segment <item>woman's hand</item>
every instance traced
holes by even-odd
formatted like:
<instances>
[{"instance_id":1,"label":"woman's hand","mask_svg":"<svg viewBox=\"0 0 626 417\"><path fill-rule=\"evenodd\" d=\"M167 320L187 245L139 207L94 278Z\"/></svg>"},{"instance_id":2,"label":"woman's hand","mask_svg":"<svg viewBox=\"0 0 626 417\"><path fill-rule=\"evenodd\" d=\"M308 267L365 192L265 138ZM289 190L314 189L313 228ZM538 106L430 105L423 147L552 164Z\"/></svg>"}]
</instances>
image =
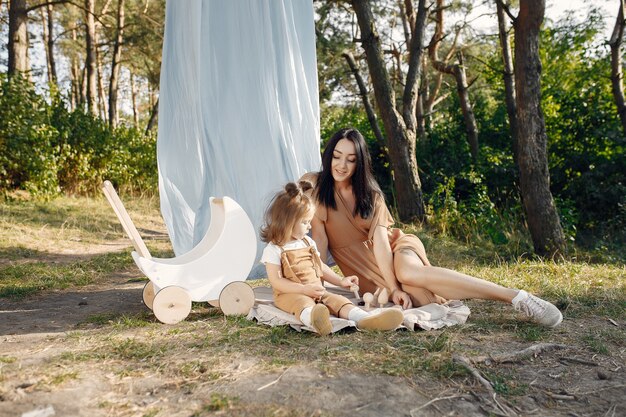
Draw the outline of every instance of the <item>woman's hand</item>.
<instances>
[{"instance_id":1,"label":"woman's hand","mask_svg":"<svg viewBox=\"0 0 626 417\"><path fill-rule=\"evenodd\" d=\"M412 302L409 295L405 292L401 290L398 289L394 291L393 292L391 296L392 300L395 305L400 305L404 308L402 309L407 309L412 308Z\"/></svg>"},{"instance_id":2,"label":"woman's hand","mask_svg":"<svg viewBox=\"0 0 626 417\"><path fill-rule=\"evenodd\" d=\"M355 285L358 286L359 284L359 280L357 276L353 275L345 277L340 280L340 286L346 288L350 288Z\"/></svg>"},{"instance_id":3,"label":"woman's hand","mask_svg":"<svg viewBox=\"0 0 626 417\"><path fill-rule=\"evenodd\" d=\"M303 291L304 295L306 295L316 300L321 298L325 292L325 287L320 284L303 284Z\"/></svg>"}]
</instances>

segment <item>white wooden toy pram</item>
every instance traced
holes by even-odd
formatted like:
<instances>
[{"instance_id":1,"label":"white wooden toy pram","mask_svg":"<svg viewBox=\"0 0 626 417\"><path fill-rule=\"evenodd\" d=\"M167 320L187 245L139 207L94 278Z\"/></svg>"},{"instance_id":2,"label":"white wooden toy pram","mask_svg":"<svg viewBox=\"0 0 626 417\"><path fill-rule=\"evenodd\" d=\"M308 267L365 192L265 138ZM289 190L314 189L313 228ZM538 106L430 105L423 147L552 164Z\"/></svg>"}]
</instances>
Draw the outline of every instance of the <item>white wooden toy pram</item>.
<instances>
[{"instance_id":1,"label":"white wooden toy pram","mask_svg":"<svg viewBox=\"0 0 626 417\"><path fill-rule=\"evenodd\" d=\"M180 256L172 258L153 258L134 225L110 181L104 181L102 189L136 250L132 252L132 256L139 269L150 279L143 289L143 302L152 310L159 321L169 324L173 324L185 319L190 312L192 302L208 302L212 305L219 306L225 315L236 315L247 314L255 301L254 293L251 287L244 282L252 267L256 254L256 237L252 223L243 209L233 200L228 197L210 199L211 213L211 223L203 239L190 251Z\"/></svg>"}]
</instances>

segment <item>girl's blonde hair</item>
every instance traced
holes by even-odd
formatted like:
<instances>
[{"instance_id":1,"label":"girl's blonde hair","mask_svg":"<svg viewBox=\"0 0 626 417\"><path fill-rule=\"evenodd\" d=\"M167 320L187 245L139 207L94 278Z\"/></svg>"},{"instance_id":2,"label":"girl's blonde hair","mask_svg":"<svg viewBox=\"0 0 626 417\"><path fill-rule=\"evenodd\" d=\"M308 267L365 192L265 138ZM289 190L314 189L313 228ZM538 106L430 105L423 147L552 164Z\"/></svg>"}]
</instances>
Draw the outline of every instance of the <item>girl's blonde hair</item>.
<instances>
[{"instance_id":1,"label":"girl's blonde hair","mask_svg":"<svg viewBox=\"0 0 626 417\"><path fill-rule=\"evenodd\" d=\"M260 231L261 240L267 243L272 243L281 246L291 240L291 233L295 224L307 215L315 206L312 198L306 193L314 188L311 183L307 181L301 181L298 183L290 182L285 185L283 190L277 193L273 198L265 212L264 221L264 225Z\"/></svg>"}]
</instances>

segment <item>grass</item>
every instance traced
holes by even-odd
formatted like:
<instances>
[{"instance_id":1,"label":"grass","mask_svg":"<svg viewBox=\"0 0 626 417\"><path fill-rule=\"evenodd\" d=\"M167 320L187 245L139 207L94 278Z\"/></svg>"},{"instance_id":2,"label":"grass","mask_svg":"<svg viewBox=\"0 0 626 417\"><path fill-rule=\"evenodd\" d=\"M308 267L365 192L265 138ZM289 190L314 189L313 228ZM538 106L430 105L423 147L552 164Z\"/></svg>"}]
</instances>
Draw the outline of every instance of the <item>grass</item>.
<instances>
[{"instance_id":1,"label":"grass","mask_svg":"<svg viewBox=\"0 0 626 417\"><path fill-rule=\"evenodd\" d=\"M83 198L63 197L48 202L28 201L20 200L0 203L0 298L21 299L45 291L80 287L97 282L108 275L130 271L137 272L130 254L132 247L113 211L104 198ZM171 247L163 230L156 198L130 200L127 205L130 216L134 219L154 256L171 256ZM116 243L112 251L111 242Z\"/></svg>"},{"instance_id":2,"label":"grass","mask_svg":"<svg viewBox=\"0 0 626 417\"><path fill-rule=\"evenodd\" d=\"M128 252L119 252L94 256L93 258L64 264L51 264L43 262L16 264L0 267L0 297L19 299L47 290L73 288L87 285L96 282L103 277L115 272L127 271L133 264Z\"/></svg>"},{"instance_id":3,"label":"grass","mask_svg":"<svg viewBox=\"0 0 626 417\"><path fill-rule=\"evenodd\" d=\"M439 381L470 379L469 372L452 361L452 355L460 352L469 356L483 354L485 350L502 351L501 341L508 343L510 349L541 342L565 342L592 354L607 355L621 351L625 334L623 323L626 316L626 270L624 264L569 261L544 261L521 256L503 259L488 251L420 232L431 254L432 262L511 287L523 288L555 302L564 312L566 320L582 320L586 323L604 323L596 328L584 328L571 335L564 330L549 330L517 318L512 310L496 302L469 301L472 315L465 326L427 332L400 331L391 333L346 331L324 338L305 332L299 333L287 327L264 327L240 317L224 317L219 310L194 302L192 314L184 321L173 326L158 324L150 311L132 315L115 312L106 312L93 315L83 322L80 331L68 332L62 336L63 351L50 359L38 372L51 376L48 385L59 385L85 375L74 368L101 369L119 379L156 375L176 381L175 386L193 388L195 384L208 384L217 387L225 379L262 372L283 372L293 366L315 367L329 377L346 372L358 374L395 376L418 383L420 378L434 378ZM104 199L71 198L67 197L45 203L18 201L0 204L0 297L20 300L45 291L75 288L105 280L112 275L127 274L134 280L142 279L129 254L130 246L114 214ZM134 221L143 233L158 236L164 230L155 200L129 200L127 207ZM248 406L229 394L217 391L196 408L193 415L203 416L217 414L246 415ZM524 394L529 388L523 380L509 368L491 369L484 370L500 395L513 397ZM0 357L0 368L3 378L20 375L22 360L17 353ZM301 415L298 410L279 405L257 405L254 415ZM147 240L151 250L165 257L171 251L167 238ZM144 415L160 415L158 409L145 410ZM251 285L268 285L266 280L258 280ZM609 319L621 322L618 328L609 323ZM113 251L106 245L116 241ZM62 373L54 366L63 366Z\"/></svg>"}]
</instances>

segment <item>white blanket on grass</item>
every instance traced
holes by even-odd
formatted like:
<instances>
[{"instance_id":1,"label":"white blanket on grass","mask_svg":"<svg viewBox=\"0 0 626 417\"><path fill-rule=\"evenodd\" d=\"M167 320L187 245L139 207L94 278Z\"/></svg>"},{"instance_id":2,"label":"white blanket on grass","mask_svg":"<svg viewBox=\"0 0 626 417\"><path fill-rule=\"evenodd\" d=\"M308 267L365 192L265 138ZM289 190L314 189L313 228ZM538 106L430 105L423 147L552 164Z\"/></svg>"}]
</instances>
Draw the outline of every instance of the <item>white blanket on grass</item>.
<instances>
[{"instance_id":1,"label":"white blanket on grass","mask_svg":"<svg viewBox=\"0 0 626 417\"><path fill-rule=\"evenodd\" d=\"M430 304L416 308L403 310L404 320L400 328L406 328L410 330L431 330L465 323L470 313L469 308L457 299L443 305L435 304ZM254 289L256 301L254 306L250 311L247 318L272 327L277 326L288 325L298 331L305 330L315 332L313 328L306 326L297 318L293 315L277 308L273 302L272 290L268 287L258 287ZM357 327L354 321L330 316L334 332L350 327ZM337 287L327 287L328 291L342 295L351 300L357 306L358 301L351 292ZM396 308L389 303L381 308ZM368 310L375 313L381 309L379 307Z\"/></svg>"}]
</instances>

